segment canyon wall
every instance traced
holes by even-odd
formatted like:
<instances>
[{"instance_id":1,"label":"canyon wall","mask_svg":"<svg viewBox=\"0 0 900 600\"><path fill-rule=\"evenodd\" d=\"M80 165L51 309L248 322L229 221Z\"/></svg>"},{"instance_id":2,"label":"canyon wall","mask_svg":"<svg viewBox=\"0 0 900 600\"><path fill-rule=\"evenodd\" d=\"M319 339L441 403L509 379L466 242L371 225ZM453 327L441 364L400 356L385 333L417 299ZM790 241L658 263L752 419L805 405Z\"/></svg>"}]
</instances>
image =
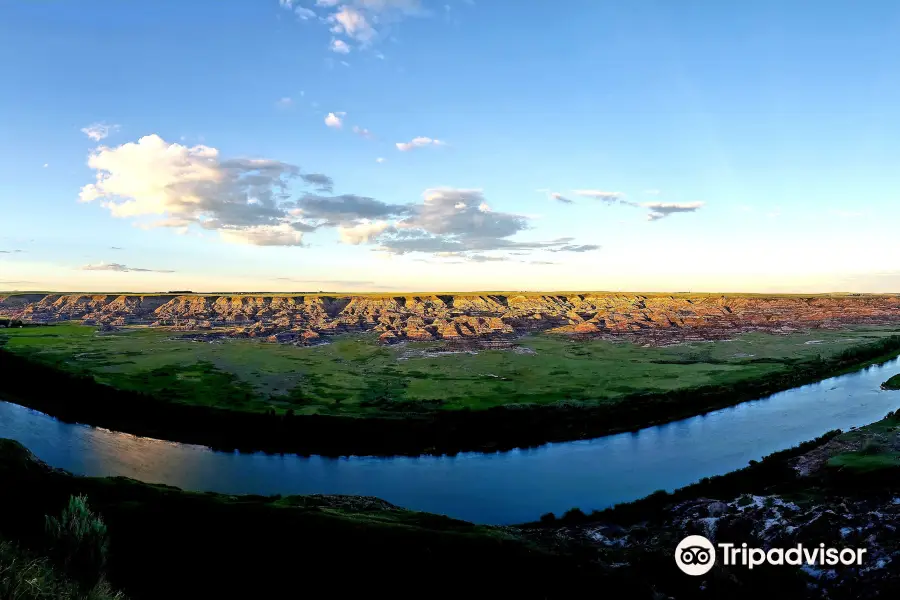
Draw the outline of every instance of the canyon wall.
<instances>
[{"instance_id":1,"label":"canyon wall","mask_svg":"<svg viewBox=\"0 0 900 600\"><path fill-rule=\"evenodd\" d=\"M279 342L309 343L326 334L353 331L377 331L382 341L495 339L535 330L592 337L636 337L652 343L728 337L742 331L757 330L785 331L797 328L840 326L846 324L877 324L900 323L900 295L797 296L689 296L583 293L559 295L548 294L372 296L276 295L102 295L28 294L0 296L0 315L38 324L75 320L108 328L130 325L149 325L238 336L260 337Z\"/></svg>"}]
</instances>

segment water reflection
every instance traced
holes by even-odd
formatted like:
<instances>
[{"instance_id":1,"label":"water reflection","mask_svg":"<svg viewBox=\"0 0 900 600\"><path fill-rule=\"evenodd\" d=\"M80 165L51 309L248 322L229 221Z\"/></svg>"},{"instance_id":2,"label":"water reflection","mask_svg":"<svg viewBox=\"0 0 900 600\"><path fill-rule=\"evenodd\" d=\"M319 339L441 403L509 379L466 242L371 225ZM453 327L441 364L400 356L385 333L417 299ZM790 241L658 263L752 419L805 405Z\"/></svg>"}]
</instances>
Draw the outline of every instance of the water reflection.
<instances>
[{"instance_id":1,"label":"water reflection","mask_svg":"<svg viewBox=\"0 0 900 600\"><path fill-rule=\"evenodd\" d=\"M586 511L638 498L660 489L670 489L745 466L748 461L815 437L831 429L865 425L900 407L900 393L880 390L880 383L900 370L900 359L880 366L678 422L614 436L490 454L466 453L446 457L394 458L354 457L335 458L214 452L208 448L143 438L92 427L67 424L14 404L0 402L0 437L16 438L51 465L86 475L121 475L155 483L164 483L192 490L266 494L340 493L378 496L399 505L485 523L512 523L535 519L549 510L558 514L577 505Z\"/></svg>"}]
</instances>

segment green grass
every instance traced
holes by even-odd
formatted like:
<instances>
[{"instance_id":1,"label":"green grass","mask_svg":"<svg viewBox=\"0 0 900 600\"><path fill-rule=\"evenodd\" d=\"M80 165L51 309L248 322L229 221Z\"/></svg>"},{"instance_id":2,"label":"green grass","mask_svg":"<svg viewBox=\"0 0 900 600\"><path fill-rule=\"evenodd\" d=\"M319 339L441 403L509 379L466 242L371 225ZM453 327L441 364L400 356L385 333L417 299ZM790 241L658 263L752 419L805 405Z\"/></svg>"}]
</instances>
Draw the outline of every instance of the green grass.
<instances>
[{"instance_id":1,"label":"green grass","mask_svg":"<svg viewBox=\"0 0 900 600\"><path fill-rule=\"evenodd\" d=\"M0 597L4 600L125 600L125 596L112 590L106 582L102 582L85 596L80 591L77 586L60 573L46 558L36 556L19 548L16 544L0 539Z\"/></svg>"},{"instance_id":2,"label":"green grass","mask_svg":"<svg viewBox=\"0 0 900 600\"><path fill-rule=\"evenodd\" d=\"M841 453L830 458L827 462L827 466L850 469L855 471L864 472L878 471L884 469L892 469L900 466L900 452L892 451L869 453L862 451Z\"/></svg>"},{"instance_id":3,"label":"green grass","mask_svg":"<svg viewBox=\"0 0 900 600\"><path fill-rule=\"evenodd\" d=\"M900 390L900 374L899 374L892 377L882 384L882 388L888 390Z\"/></svg>"},{"instance_id":4,"label":"green grass","mask_svg":"<svg viewBox=\"0 0 900 600\"><path fill-rule=\"evenodd\" d=\"M6 330L0 336L5 349L72 372L92 374L98 381L123 389L143 391L172 402L257 411L292 409L298 414L368 415L467 409L478 410L508 404L548 404L562 401L613 403L630 394L690 389L706 385L731 385L787 371L800 361L830 357L842 351L898 333L898 327L857 327L840 330L817 330L786 335L755 333L740 335L733 341L699 342L661 348L639 346L629 342L585 341L549 334L530 335L515 342L518 350L480 350L476 355L464 353L430 355L425 352L441 348L437 342L414 342L393 346L379 345L375 334L348 334L332 337L327 344L305 348L247 339L223 339L212 343L184 338L181 334L140 326L102 335L91 327L74 324Z\"/></svg>"}]
</instances>

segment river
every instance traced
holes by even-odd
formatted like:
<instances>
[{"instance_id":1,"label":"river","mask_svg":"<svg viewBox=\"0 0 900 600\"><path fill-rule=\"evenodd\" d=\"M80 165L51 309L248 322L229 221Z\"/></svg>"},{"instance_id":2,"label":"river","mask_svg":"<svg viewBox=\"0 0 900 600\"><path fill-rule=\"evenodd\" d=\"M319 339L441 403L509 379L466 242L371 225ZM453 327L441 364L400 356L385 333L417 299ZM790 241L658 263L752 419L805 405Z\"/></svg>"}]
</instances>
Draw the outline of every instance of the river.
<instances>
[{"instance_id":1,"label":"river","mask_svg":"<svg viewBox=\"0 0 900 600\"><path fill-rule=\"evenodd\" d=\"M547 511L559 514L574 506L588 511L639 498L660 489L672 490L708 476L722 474L746 466L749 461L814 438L832 429L846 429L871 423L900 406L900 392L880 390L881 383L900 370L900 358L891 362L699 416L624 434L493 454L465 453L452 457L335 458L217 452L205 447L144 438L83 425L66 424L41 413L7 402L0 402L0 437L18 440L49 464L79 474L98 476L125 476L148 482L163 483L189 490L263 494L347 494L376 496L403 507L447 515L479 523L508 524L534 520Z\"/></svg>"}]
</instances>

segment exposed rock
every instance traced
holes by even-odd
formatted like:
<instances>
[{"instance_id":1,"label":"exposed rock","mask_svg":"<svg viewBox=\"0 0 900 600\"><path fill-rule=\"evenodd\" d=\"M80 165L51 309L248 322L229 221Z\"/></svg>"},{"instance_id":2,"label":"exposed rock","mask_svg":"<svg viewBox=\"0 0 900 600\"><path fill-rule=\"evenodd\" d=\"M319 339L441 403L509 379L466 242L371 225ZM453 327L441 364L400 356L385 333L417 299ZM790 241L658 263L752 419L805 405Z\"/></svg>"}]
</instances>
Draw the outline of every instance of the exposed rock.
<instances>
[{"instance_id":1,"label":"exposed rock","mask_svg":"<svg viewBox=\"0 0 900 600\"><path fill-rule=\"evenodd\" d=\"M40 323L77 320L90 324L108 324L116 327L139 324L160 326L189 331L213 329L227 335L284 341L309 340L321 335L353 331L379 331L383 342L403 340L492 340L538 330L579 337L630 338L643 344L661 345L675 342L729 338L740 332L758 330L786 333L802 328L831 328L849 324L883 324L900 322L900 295L867 295L798 297L643 295L582 293L561 295L539 294L483 295L368 296L162 295L89 295L31 294L0 296L0 316Z\"/></svg>"}]
</instances>

